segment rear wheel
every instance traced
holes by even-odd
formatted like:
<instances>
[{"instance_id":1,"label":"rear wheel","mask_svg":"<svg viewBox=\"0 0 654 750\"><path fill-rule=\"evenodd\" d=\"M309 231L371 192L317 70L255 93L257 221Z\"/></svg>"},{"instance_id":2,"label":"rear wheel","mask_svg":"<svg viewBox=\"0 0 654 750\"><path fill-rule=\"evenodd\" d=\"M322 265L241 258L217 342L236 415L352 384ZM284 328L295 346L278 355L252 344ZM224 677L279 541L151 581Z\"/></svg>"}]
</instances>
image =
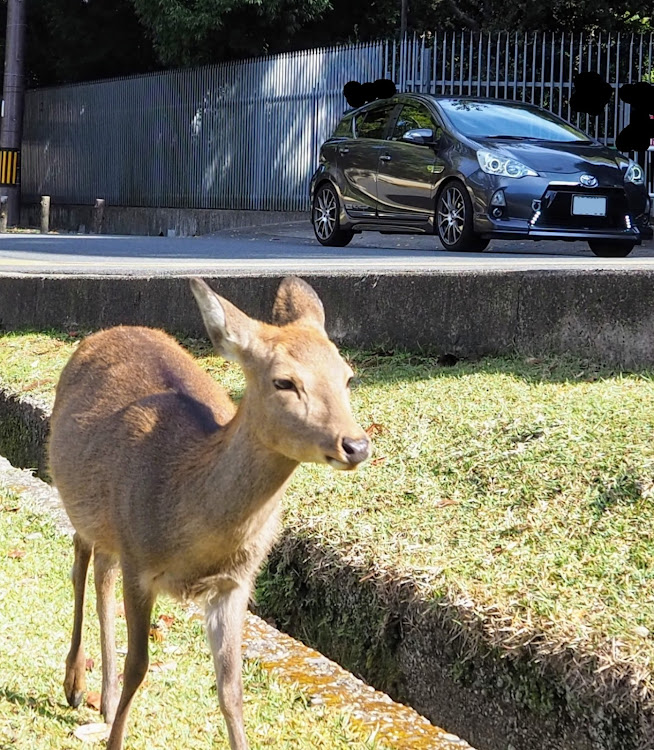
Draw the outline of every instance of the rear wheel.
<instances>
[{"instance_id":1,"label":"rear wheel","mask_svg":"<svg viewBox=\"0 0 654 750\"><path fill-rule=\"evenodd\" d=\"M473 231L473 210L471 201L464 185L456 180L445 185L438 197L436 205L436 216L437 232L441 243L446 250L480 252L488 246L489 240L482 239Z\"/></svg>"},{"instance_id":2,"label":"rear wheel","mask_svg":"<svg viewBox=\"0 0 654 750\"><path fill-rule=\"evenodd\" d=\"M597 256L606 258L613 257L626 257L630 254L636 244L632 242L622 242L606 240L590 240L588 243L592 252Z\"/></svg>"},{"instance_id":3,"label":"rear wheel","mask_svg":"<svg viewBox=\"0 0 654 750\"><path fill-rule=\"evenodd\" d=\"M329 183L324 183L317 191L314 197L312 209L312 223L316 237L320 243L326 246L344 247L352 240L354 232L340 228L340 207L335 188Z\"/></svg>"}]
</instances>

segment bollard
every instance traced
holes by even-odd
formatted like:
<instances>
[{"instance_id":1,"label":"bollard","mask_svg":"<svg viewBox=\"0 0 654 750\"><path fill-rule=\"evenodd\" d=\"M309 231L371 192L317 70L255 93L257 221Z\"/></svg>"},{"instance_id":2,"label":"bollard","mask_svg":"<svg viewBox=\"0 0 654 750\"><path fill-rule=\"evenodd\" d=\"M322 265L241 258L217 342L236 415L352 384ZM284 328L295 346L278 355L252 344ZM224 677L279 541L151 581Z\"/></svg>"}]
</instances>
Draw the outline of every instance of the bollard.
<instances>
[{"instance_id":1,"label":"bollard","mask_svg":"<svg viewBox=\"0 0 654 750\"><path fill-rule=\"evenodd\" d=\"M8 195L0 196L0 233L5 233L7 229L8 205Z\"/></svg>"},{"instance_id":2,"label":"bollard","mask_svg":"<svg viewBox=\"0 0 654 750\"><path fill-rule=\"evenodd\" d=\"M50 196L42 196L40 206L41 210L40 223L40 230L42 234L46 234L49 232L50 216Z\"/></svg>"},{"instance_id":3,"label":"bollard","mask_svg":"<svg viewBox=\"0 0 654 750\"><path fill-rule=\"evenodd\" d=\"M105 201L104 199L97 198L94 206L92 210L91 234L101 234L104 215Z\"/></svg>"}]
</instances>

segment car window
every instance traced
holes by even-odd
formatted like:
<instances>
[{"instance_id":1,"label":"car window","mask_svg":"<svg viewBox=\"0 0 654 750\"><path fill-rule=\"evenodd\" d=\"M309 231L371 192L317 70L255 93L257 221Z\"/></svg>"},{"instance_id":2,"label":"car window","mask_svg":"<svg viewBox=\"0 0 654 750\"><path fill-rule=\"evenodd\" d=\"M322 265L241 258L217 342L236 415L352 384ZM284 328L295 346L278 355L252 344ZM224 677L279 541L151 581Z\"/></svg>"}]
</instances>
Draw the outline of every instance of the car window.
<instances>
[{"instance_id":1,"label":"car window","mask_svg":"<svg viewBox=\"0 0 654 750\"><path fill-rule=\"evenodd\" d=\"M382 139L387 122L394 105L378 108L370 109L358 114L355 120L355 134L357 138L378 139Z\"/></svg>"},{"instance_id":2,"label":"car window","mask_svg":"<svg viewBox=\"0 0 654 750\"><path fill-rule=\"evenodd\" d=\"M547 141L564 142L587 141L588 136L576 128L550 112L540 110L525 104L508 101L492 102L462 99L452 99L439 102L445 114L462 134L471 137L521 138Z\"/></svg>"},{"instance_id":3,"label":"car window","mask_svg":"<svg viewBox=\"0 0 654 750\"><path fill-rule=\"evenodd\" d=\"M440 136L441 132L430 112L425 106L417 104L407 104L402 107L391 136L391 140L400 140L404 134L410 130L419 129L432 129L436 139Z\"/></svg>"},{"instance_id":4,"label":"car window","mask_svg":"<svg viewBox=\"0 0 654 750\"><path fill-rule=\"evenodd\" d=\"M352 137L353 134L352 129L352 122L353 118L350 114L342 119L334 132L334 137Z\"/></svg>"}]
</instances>

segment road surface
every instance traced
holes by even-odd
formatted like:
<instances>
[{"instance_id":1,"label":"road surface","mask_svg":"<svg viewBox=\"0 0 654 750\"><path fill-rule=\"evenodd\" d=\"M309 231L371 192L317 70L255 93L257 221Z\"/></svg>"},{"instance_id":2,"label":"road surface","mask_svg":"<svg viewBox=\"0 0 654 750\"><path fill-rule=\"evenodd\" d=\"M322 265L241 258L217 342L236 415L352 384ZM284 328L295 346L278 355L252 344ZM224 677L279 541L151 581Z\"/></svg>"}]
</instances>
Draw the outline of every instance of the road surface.
<instances>
[{"instance_id":1,"label":"road surface","mask_svg":"<svg viewBox=\"0 0 654 750\"><path fill-rule=\"evenodd\" d=\"M635 249L627 259L600 259L591 254L586 243L494 241L484 253L455 253L443 251L434 236L384 235L373 232L358 235L347 248L325 248L317 243L308 222L281 225L224 231L200 237L161 237L18 233L0 234L0 275L123 275L127 276L307 273L424 273L465 270L586 269L654 269L654 244L649 242Z\"/></svg>"}]
</instances>

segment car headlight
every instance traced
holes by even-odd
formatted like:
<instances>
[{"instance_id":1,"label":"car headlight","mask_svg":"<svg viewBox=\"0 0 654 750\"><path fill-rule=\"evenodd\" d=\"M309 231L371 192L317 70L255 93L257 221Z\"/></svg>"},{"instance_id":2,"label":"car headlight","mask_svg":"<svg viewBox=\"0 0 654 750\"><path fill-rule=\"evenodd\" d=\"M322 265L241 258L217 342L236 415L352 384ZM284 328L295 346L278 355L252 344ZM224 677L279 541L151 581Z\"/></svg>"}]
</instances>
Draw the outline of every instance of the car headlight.
<instances>
[{"instance_id":1,"label":"car headlight","mask_svg":"<svg viewBox=\"0 0 654 750\"><path fill-rule=\"evenodd\" d=\"M514 159L505 157L497 153L478 149L477 154L478 161L482 171L488 174L506 177L519 178L526 176L538 176L537 172L526 166Z\"/></svg>"},{"instance_id":2,"label":"car headlight","mask_svg":"<svg viewBox=\"0 0 654 750\"><path fill-rule=\"evenodd\" d=\"M625 174L624 181L639 185L644 185L644 171L640 165L633 160L629 160L629 165Z\"/></svg>"}]
</instances>

